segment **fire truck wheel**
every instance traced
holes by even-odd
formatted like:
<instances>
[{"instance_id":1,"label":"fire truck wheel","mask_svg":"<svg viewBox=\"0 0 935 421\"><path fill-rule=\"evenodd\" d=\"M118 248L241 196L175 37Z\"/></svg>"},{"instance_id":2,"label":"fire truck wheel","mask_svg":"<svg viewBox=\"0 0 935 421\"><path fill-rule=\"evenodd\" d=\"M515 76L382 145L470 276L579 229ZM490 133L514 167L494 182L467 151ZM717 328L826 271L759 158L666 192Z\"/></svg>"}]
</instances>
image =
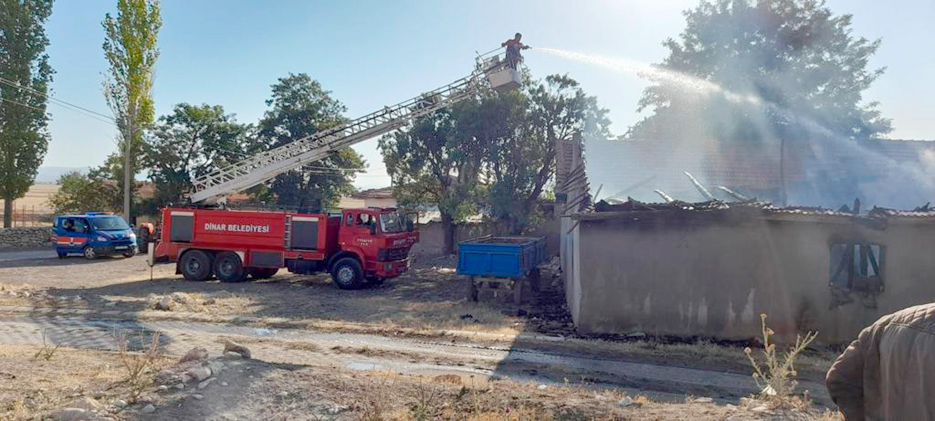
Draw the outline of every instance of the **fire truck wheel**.
<instances>
[{"instance_id":1,"label":"fire truck wheel","mask_svg":"<svg viewBox=\"0 0 935 421\"><path fill-rule=\"evenodd\" d=\"M241 259L236 253L230 252L224 252L217 256L215 264L215 273L218 279L224 282L241 282L245 280L247 276L247 272L243 266Z\"/></svg>"},{"instance_id":2,"label":"fire truck wheel","mask_svg":"<svg viewBox=\"0 0 935 421\"><path fill-rule=\"evenodd\" d=\"M179 262L179 268L185 279L191 281L203 281L207 279L211 272L211 258L206 252L199 250L189 250L183 254Z\"/></svg>"},{"instance_id":3,"label":"fire truck wheel","mask_svg":"<svg viewBox=\"0 0 935 421\"><path fill-rule=\"evenodd\" d=\"M352 257L346 257L336 261L332 269L332 277L336 285L342 289L358 289L364 286L362 268L356 259Z\"/></svg>"},{"instance_id":4,"label":"fire truck wheel","mask_svg":"<svg viewBox=\"0 0 935 421\"><path fill-rule=\"evenodd\" d=\"M277 268L252 268L248 270L254 279L269 279L277 273L279 269Z\"/></svg>"}]
</instances>

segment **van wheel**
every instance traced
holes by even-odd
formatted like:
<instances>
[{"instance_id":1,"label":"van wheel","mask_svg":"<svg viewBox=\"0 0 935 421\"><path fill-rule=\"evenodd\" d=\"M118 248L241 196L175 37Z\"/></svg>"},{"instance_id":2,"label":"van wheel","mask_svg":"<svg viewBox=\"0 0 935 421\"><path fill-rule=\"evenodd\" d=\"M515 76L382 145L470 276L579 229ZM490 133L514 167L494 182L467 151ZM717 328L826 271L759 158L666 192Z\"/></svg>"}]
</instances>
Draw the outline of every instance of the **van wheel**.
<instances>
[{"instance_id":1,"label":"van wheel","mask_svg":"<svg viewBox=\"0 0 935 421\"><path fill-rule=\"evenodd\" d=\"M89 260L93 260L97 258L98 257L96 252L92 246L86 246L83 250L83 254L85 258Z\"/></svg>"},{"instance_id":2,"label":"van wheel","mask_svg":"<svg viewBox=\"0 0 935 421\"><path fill-rule=\"evenodd\" d=\"M279 268L252 268L248 270L254 279L268 279L274 276L278 272Z\"/></svg>"},{"instance_id":3,"label":"van wheel","mask_svg":"<svg viewBox=\"0 0 935 421\"><path fill-rule=\"evenodd\" d=\"M225 282L241 282L245 280L247 276L247 273L240 258L236 253L230 252L223 252L217 256L215 263L215 274L220 281Z\"/></svg>"},{"instance_id":4,"label":"van wheel","mask_svg":"<svg viewBox=\"0 0 935 421\"><path fill-rule=\"evenodd\" d=\"M360 264L354 257L346 257L335 262L331 272L333 280L338 287L342 289L358 289L364 286L362 269Z\"/></svg>"},{"instance_id":5,"label":"van wheel","mask_svg":"<svg viewBox=\"0 0 935 421\"><path fill-rule=\"evenodd\" d=\"M185 279L191 281L205 281L211 273L211 258L209 254L201 250L190 250L185 252L179 262L179 268Z\"/></svg>"},{"instance_id":6,"label":"van wheel","mask_svg":"<svg viewBox=\"0 0 935 421\"><path fill-rule=\"evenodd\" d=\"M67 253L63 252L57 252L58 258L61 259L65 259L67 257Z\"/></svg>"}]
</instances>

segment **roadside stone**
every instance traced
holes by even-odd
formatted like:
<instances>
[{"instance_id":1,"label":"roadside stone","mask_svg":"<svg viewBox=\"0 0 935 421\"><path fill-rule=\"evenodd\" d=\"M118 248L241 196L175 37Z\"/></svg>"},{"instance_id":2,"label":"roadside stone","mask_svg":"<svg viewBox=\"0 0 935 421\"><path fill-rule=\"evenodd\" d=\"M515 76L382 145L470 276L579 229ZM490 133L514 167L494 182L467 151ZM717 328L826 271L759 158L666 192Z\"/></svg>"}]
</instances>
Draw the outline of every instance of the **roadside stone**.
<instances>
[{"instance_id":1,"label":"roadside stone","mask_svg":"<svg viewBox=\"0 0 935 421\"><path fill-rule=\"evenodd\" d=\"M634 401L631 397L627 396L626 396L620 400L617 404L618 407L622 408L626 408L636 406L640 406L640 404Z\"/></svg>"},{"instance_id":2,"label":"roadside stone","mask_svg":"<svg viewBox=\"0 0 935 421\"><path fill-rule=\"evenodd\" d=\"M208 386L213 382L217 380L217 378L209 378L199 383L198 388L199 390L204 389Z\"/></svg>"},{"instance_id":3,"label":"roadside stone","mask_svg":"<svg viewBox=\"0 0 935 421\"><path fill-rule=\"evenodd\" d=\"M160 391L164 391L163 392L168 390L168 386L166 385L161 385L156 388Z\"/></svg>"},{"instance_id":4,"label":"roadside stone","mask_svg":"<svg viewBox=\"0 0 935 421\"><path fill-rule=\"evenodd\" d=\"M198 400L202 400L204 397L203 395L199 394L193 394L191 395L194 399Z\"/></svg>"},{"instance_id":5,"label":"roadside stone","mask_svg":"<svg viewBox=\"0 0 935 421\"><path fill-rule=\"evenodd\" d=\"M157 310L170 311L174 305L174 302L172 298L168 296L164 296L156 303L155 308Z\"/></svg>"},{"instance_id":6,"label":"roadside stone","mask_svg":"<svg viewBox=\"0 0 935 421\"><path fill-rule=\"evenodd\" d=\"M174 387L179 390L183 390L185 387L184 383L179 383L174 386Z\"/></svg>"},{"instance_id":7,"label":"roadside stone","mask_svg":"<svg viewBox=\"0 0 935 421\"><path fill-rule=\"evenodd\" d=\"M749 410L754 413L761 414L769 412L769 408L768 407L764 405L760 405Z\"/></svg>"},{"instance_id":8,"label":"roadside stone","mask_svg":"<svg viewBox=\"0 0 935 421\"><path fill-rule=\"evenodd\" d=\"M225 340L223 354L231 353L235 353L241 355L245 359L251 359L251 354L250 350L246 347L242 345L236 343L229 340Z\"/></svg>"},{"instance_id":9,"label":"roadside stone","mask_svg":"<svg viewBox=\"0 0 935 421\"><path fill-rule=\"evenodd\" d=\"M211 370L207 367L199 366L201 367L194 367L190 369L186 372L192 379L200 382L203 381L211 376Z\"/></svg>"},{"instance_id":10,"label":"roadside stone","mask_svg":"<svg viewBox=\"0 0 935 421\"><path fill-rule=\"evenodd\" d=\"M104 397L104 393L100 391L93 393L92 397L95 399L100 399Z\"/></svg>"},{"instance_id":11,"label":"roadside stone","mask_svg":"<svg viewBox=\"0 0 935 421\"><path fill-rule=\"evenodd\" d=\"M693 401L696 403L712 403L713 401L713 399L709 397L700 397L702 398L697 398Z\"/></svg>"},{"instance_id":12,"label":"roadside stone","mask_svg":"<svg viewBox=\"0 0 935 421\"><path fill-rule=\"evenodd\" d=\"M191 361L197 361L204 360L208 358L208 352L205 348L201 347L194 347L187 352L177 363L180 364Z\"/></svg>"},{"instance_id":13,"label":"roadside stone","mask_svg":"<svg viewBox=\"0 0 935 421\"><path fill-rule=\"evenodd\" d=\"M546 390L548 386L544 384L541 384L537 386L538 390Z\"/></svg>"},{"instance_id":14,"label":"roadside stone","mask_svg":"<svg viewBox=\"0 0 935 421\"><path fill-rule=\"evenodd\" d=\"M127 406L127 402L121 399L119 399L113 404L117 407L120 408L124 408Z\"/></svg>"},{"instance_id":15,"label":"roadside stone","mask_svg":"<svg viewBox=\"0 0 935 421\"><path fill-rule=\"evenodd\" d=\"M152 404L148 404L140 410L143 413L152 413L156 411L155 406Z\"/></svg>"},{"instance_id":16,"label":"roadside stone","mask_svg":"<svg viewBox=\"0 0 935 421\"><path fill-rule=\"evenodd\" d=\"M223 382L223 381L219 384L221 384L221 386L227 387L229 384L227 382Z\"/></svg>"},{"instance_id":17,"label":"roadside stone","mask_svg":"<svg viewBox=\"0 0 935 421\"><path fill-rule=\"evenodd\" d=\"M90 411L97 411L102 409L103 405L94 399L90 397L85 397L81 402L77 404L77 407Z\"/></svg>"},{"instance_id":18,"label":"roadside stone","mask_svg":"<svg viewBox=\"0 0 935 421\"><path fill-rule=\"evenodd\" d=\"M54 412L53 419L57 421L95 421L100 419L97 413L80 408L64 408Z\"/></svg>"}]
</instances>

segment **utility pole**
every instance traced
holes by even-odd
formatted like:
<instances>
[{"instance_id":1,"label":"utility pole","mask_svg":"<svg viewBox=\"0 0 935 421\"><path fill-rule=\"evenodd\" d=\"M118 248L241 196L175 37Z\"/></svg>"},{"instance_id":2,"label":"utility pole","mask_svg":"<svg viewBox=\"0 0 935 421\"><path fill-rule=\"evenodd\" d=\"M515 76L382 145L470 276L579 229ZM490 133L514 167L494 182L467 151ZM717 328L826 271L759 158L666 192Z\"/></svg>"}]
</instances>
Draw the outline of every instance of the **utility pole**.
<instances>
[{"instance_id":1,"label":"utility pole","mask_svg":"<svg viewBox=\"0 0 935 421\"><path fill-rule=\"evenodd\" d=\"M123 213L123 217L128 224L132 224L130 217L131 191L131 187L130 185L132 176L131 159L131 147L133 132L132 124L133 120L132 113L128 113L127 126L127 136L125 140L125 152L124 175L124 190Z\"/></svg>"}]
</instances>

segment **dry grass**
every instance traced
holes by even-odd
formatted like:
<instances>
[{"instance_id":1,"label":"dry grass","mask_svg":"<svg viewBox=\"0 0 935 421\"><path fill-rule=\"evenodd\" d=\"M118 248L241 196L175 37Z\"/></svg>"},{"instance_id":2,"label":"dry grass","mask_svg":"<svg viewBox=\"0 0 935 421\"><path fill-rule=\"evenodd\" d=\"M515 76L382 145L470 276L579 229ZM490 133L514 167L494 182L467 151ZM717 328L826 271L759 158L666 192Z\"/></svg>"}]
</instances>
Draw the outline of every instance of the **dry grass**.
<instances>
[{"instance_id":1,"label":"dry grass","mask_svg":"<svg viewBox=\"0 0 935 421\"><path fill-rule=\"evenodd\" d=\"M0 345L0 420L13 420L28 419L37 414L61 407L74 400L76 395L88 396L98 391L109 390L123 378L119 357L113 353L82 350L62 347L55 353L56 357L48 360L32 358L41 347L32 346Z\"/></svg>"},{"instance_id":2,"label":"dry grass","mask_svg":"<svg viewBox=\"0 0 935 421\"><path fill-rule=\"evenodd\" d=\"M163 359L159 344L160 333L156 332L151 335L151 340L147 341L144 334L140 333L139 340L140 344L144 349L140 352L130 352L130 338L126 335L118 334L116 338L118 353L122 365L125 370L130 391L130 399L135 401L145 389L153 383L155 374L158 370L160 361Z\"/></svg>"},{"instance_id":3,"label":"dry grass","mask_svg":"<svg viewBox=\"0 0 935 421\"><path fill-rule=\"evenodd\" d=\"M41 332L42 340L43 344L42 345L33 357L33 359L42 359L46 361L50 361L60 346L59 344L54 344L49 342L47 338L45 328Z\"/></svg>"},{"instance_id":4,"label":"dry grass","mask_svg":"<svg viewBox=\"0 0 935 421\"><path fill-rule=\"evenodd\" d=\"M147 308L152 310L194 313L206 313L214 315L228 315L250 313L254 301L250 298L244 296L231 294L222 294L174 292L168 295L150 295L147 300ZM164 297L169 297L173 304L169 310L160 309L158 305Z\"/></svg>"}]
</instances>

